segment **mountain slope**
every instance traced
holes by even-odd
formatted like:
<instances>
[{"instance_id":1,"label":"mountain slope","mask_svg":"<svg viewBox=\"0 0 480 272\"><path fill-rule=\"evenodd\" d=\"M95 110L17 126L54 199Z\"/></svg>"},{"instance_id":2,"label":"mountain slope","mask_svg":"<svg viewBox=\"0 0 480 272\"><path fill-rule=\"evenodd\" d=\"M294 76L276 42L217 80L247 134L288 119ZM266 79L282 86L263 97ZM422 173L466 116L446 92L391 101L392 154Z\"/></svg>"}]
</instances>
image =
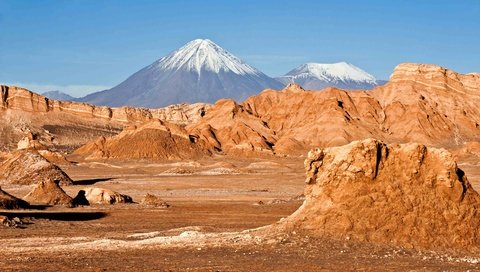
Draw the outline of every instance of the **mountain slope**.
<instances>
[{"instance_id":1,"label":"mountain slope","mask_svg":"<svg viewBox=\"0 0 480 272\"><path fill-rule=\"evenodd\" d=\"M74 101L76 98L63 92L56 90L58 91L48 91L41 94L42 95L50 99L53 99L63 101Z\"/></svg>"},{"instance_id":2,"label":"mountain slope","mask_svg":"<svg viewBox=\"0 0 480 272\"><path fill-rule=\"evenodd\" d=\"M319 90L328 87L335 87L343 89L370 89L378 85L382 85L373 76L361 69L351 64L344 62L330 64L310 63L304 64L294 69L283 76L276 79L285 84L294 83L299 84L307 89Z\"/></svg>"},{"instance_id":3,"label":"mountain slope","mask_svg":"<svg viewBox=\"0 0 480 272\"><path fill-rule=\"evenodd\" d=\"M114 88L85 96L77 101L110 106L125 106L160 107L179 103L214 102L221 98L229 98L240 101L267 88L281 88L282 84L274 79L267 76L258 70L250 66L209 40L196 39L190 42L181 48L142 69Z\"/></svg>"}]
</instances>

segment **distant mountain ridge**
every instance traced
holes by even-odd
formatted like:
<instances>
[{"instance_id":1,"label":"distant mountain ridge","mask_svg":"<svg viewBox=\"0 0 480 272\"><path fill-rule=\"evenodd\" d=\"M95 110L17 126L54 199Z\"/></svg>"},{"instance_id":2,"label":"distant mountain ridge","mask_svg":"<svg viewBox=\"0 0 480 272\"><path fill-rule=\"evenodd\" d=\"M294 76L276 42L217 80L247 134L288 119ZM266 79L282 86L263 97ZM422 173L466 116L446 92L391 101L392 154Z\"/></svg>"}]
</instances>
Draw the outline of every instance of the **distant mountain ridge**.
<instances>
[{"instance_id":1,"label":"distant mountain ridge","mask_svg":"<svg viewBox=\"0 0 480 272\"><path fill-rule=\"evenodd\" d=\"M328 64L318 63L306 63L292 70L285 75L277 78L276 79L285 84L294 83L298 84L307 89L319 90L328 87L335 87L348 90L351 89L371 89L376 86L383 85L386 81L380 81L370 74L352 64L345 62L339 62L337 63Z\"/></svg>"},{"instance_id":2,"label":"distant mountain ridge","mask_svg":"<svg viewBox=\"0 0 480 272\"><path fill-rule=\"evenodd\" d=\"M75 101L77 98L63 92L57 90L55 91L49 91L41 93L44 96L50 99L53 99L63 101Z\"/></svg>"},{"instance_id":3,"label":"distant mountain ridge","mask_svg":"<svg viewBox=\"0 0 480 272\"><path fill-rule=\"evenodd\" d=\"M123 82L111 89L90 94L75 101L111 106L136 106L154 108L173 104L203 102L213 103L222 98L231 98L239 102L267 88L281 89L283 84L252 67L208 39L195 39L177 50L135 73Z\"/></svg>"}]
</instances>

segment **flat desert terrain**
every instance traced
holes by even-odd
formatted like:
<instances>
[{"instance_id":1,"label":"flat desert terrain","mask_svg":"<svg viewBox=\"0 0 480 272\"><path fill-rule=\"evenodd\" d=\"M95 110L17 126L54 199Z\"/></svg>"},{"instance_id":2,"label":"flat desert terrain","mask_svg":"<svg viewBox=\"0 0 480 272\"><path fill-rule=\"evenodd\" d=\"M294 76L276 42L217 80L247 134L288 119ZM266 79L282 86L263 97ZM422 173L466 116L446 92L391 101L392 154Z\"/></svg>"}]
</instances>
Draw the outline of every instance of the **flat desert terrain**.
<instances>
[{"instance_id":1,"label":"flat desert terrain","mask_svg":"<svg viewBox=\"0 0 480 272\"><path fill-rule=\"evenodd\" d=\"M248 271L262 270L291 271L294 266L296 271L349 270L388 270L443 271L478 270L480 261L478 257L391 247L335 239L310 237L299 232L292 233L274 234L267 238L259 237L244 231L272 224L291 214L302 204L305 177L302 157L254 159L227 157L215 157L196 161L186 161L84 162L61 167L74 181L74 185L62 187L73 198L79 190L93 186L111 189L117 192L131 196L136 204L94 205L74 208L60 207L38 207L28 210L2 210L0 214L20 218L23 223L16 228L4 228L0 237L0 265L3 271L115 271L127 269L134 271ZM480 189L480 176L474 159L466 158L460 163L476 190ZM167 207L153 207L139 203L147 193L159 196L171 206ZM3 189L16 196L22 197L32 189L29 185L4 185Z\"/></svg>"}]
</instances>

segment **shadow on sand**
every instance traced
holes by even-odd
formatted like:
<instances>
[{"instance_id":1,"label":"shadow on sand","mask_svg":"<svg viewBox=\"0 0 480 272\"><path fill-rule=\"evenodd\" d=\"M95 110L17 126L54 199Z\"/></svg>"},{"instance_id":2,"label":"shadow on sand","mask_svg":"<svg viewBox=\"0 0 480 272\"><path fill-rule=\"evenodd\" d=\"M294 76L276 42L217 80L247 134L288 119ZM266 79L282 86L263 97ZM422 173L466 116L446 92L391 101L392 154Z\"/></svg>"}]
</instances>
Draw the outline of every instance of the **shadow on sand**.
<instances>
[{"instance_id":1,"label":"shadow on sand","mask_svg":"<svg viewBox=\"0 0 480 272\"><path fill-rule=\"evenodd\" d=\"M103 182L113 180L116 178L97 178L95 179L89 179L73 181L73 185L92 185L98 182Z\"/></svg>"},{"instance_id":2,"label":"shadow on sand","mask_svg":"<svg viewBox=\"0 0 480 272\"><path fill-rule=\"evenodd\" d=\"M23 218L28 218L45 219L59 221L83 221L96 220L107 216L108 214L104 212L55 212L57 211L49 212L23 211L0 211L0 215L6 216L10 218L16 217Z\"/></svg>"}]
</instances>

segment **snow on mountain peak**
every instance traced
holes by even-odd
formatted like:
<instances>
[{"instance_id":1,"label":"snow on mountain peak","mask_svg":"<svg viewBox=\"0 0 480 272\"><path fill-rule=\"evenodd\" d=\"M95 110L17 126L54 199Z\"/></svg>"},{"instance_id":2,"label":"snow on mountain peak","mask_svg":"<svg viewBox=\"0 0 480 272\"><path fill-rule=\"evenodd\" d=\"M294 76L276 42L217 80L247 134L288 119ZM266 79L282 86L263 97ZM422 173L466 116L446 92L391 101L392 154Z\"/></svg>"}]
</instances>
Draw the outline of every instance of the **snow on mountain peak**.
<instances>
[{"instance_id":1,"label":"snow on mountain peak","mask_svg":"<svg viewBox=\"0 0 480 272\"><path fill-rule=\"evenodd\" d=\"M262 73L245 63L238 58L208 39L195 39L187 44L156 62L152 65L161 69L170 70L176 70L185 69L189 71L195 71L200 75L202 70L206 70L218 73L221 71L230 72L241 75L250 74L258 75Z\"/></svg>"},{"instance_id":2,"label":"snow on mountain peak","mask_svg":"<svg viewBox=\"0 0 480 272\"><path fill-rule=\"evenodd\" d=\"M375 84L377 79L373 76L361 69L349 63L345 62L339 62L337 63L328 64L314 63L308 63L304 64L297 68L289 72L286 76L297 77L310 77L312 76L322 80L329 81L355 81L368 83Z\"/></svg>"}]
</instances>

